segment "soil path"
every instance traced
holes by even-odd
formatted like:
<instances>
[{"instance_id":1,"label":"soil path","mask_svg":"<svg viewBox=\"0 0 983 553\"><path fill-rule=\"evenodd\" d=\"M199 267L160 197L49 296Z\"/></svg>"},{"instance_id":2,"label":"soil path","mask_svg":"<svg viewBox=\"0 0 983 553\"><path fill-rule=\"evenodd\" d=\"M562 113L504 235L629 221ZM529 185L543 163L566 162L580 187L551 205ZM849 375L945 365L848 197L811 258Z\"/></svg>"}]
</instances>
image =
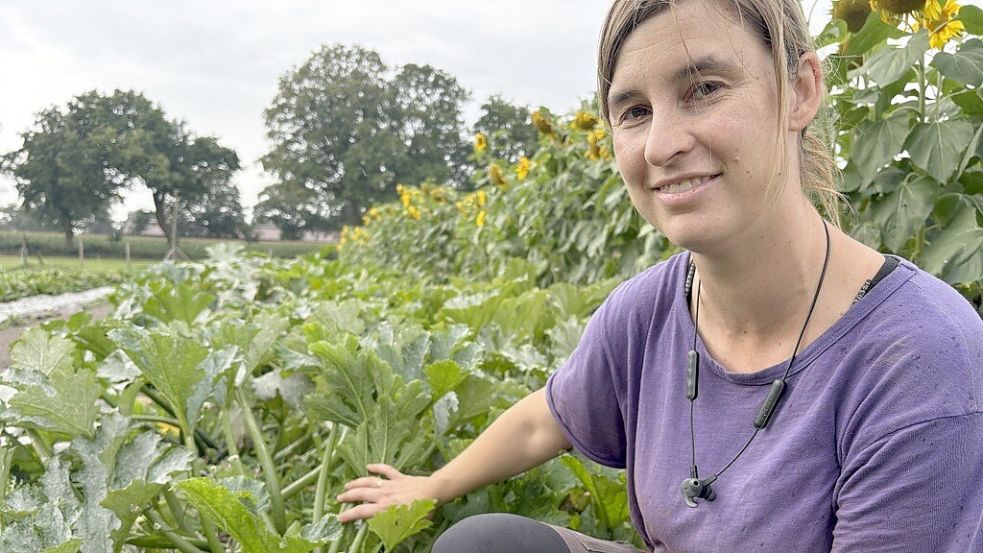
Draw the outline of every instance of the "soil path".
<instances>
[{"instance_id":1,"label":"soil path","mask_svg":"<svg viewBox=\"0 0 983 553\"><path fill-rule=\"evenodd\" d=\"M71 315L80 311L84 311L92 314L94 319L99 319L103 318L113 311L112 305L104 298L105 294L90 294L84 295L64 295L68 301L55 302L49 301L60 297L43 296L46 301L46 309L20 315L0 327L0 370L7 368L10 363L9 353L12 343L25 331L38 326L44 322L56 319L68 319Z\"/></svg>"}]
</instances>

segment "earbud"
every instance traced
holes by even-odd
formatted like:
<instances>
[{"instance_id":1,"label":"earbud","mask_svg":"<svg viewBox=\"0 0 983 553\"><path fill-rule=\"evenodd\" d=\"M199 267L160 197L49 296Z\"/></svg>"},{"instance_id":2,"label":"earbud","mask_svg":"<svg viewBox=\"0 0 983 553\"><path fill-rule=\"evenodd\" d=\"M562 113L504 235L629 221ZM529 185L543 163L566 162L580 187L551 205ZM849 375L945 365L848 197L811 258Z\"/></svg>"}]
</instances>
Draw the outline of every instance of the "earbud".
<instances>
[{"instance_id":1,"label":"earbud","mask_svg":"<svg viewBox=\"0 0 983 553\"><path fill-rule=\"evenodd\" d=\"M717 495L711 487L712 478L702 480L695 478L687 478L682 483L682 493L687 506L693 508L697 508L696 498L703 499L707 501L713 501Z\"/></svg>"}]
</instances>

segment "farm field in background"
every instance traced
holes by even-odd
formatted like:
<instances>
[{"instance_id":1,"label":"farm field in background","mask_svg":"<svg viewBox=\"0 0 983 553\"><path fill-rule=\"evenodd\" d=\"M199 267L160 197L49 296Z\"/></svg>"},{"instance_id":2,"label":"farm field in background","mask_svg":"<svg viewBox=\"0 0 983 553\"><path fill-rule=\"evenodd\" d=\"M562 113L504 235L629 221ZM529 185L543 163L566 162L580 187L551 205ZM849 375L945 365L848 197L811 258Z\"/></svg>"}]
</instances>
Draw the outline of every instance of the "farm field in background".
<instances>
[{"instance_id":1,"label":"farm field in background","mask_svg":"<svg viewBox=\"0 0 983 553\"><path fill-rule=\"evenodd\" d=\"M125 258L125 244L129 242L131 258L162 260L169 250L166 238L150 236L125 236L115 239L107 235L79 235L71 245L66 244L63 234L52 232L28 232L0 231L0 255L19 255L23 241L27 243L29 254L33 259L39 253L46 258L52 256L78 257L78 240L82 241L86 259L100 256L104 258ZM263 253L278 257L286 258L318 252L325 248L334 248L330 243L320 243L293 241L234 241L226 239L194 238L179 238L179 247L190 259L203 259L207 257L206 247L226 242L242 244L246 251Z\"/></svg>"},{"instance_id":2,"label":"farm field in background","mask_svg":"<svg viewBox=\"0 0 983 553\"><path fill-rule=\"evenodd\" d=\"M43 262L36 256L29 258L25 268L19 255L0 255L0 267L5 271L14 271L23 269L32 270L45 268L52 269L60 269L70 272L115 272L140 271L157 262L149 259L132 259L128 264L125 259L113 258L85 258L84 263L80 263L78 257L57 256L43 257Z\"/></svg>"}]
</instances>

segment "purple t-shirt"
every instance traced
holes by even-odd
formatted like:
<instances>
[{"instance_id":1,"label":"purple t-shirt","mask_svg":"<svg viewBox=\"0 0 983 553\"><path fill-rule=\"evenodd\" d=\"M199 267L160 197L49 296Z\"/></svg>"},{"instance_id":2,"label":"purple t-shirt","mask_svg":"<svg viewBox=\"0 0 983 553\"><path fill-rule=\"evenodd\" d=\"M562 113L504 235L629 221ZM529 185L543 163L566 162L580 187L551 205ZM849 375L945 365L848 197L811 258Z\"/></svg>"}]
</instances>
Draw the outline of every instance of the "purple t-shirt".
<instances>
[{"instance_id":1,"label":"purple t-shirt","mask_svg":"<svg viewBox=\"0 0 983 553\"><path fill-rule=\"evenodd\" d=\"M692 344L694 327L683 291L688 256L683 252L618 285L592 317L570 359L547 380L547 404L577 450L600 464L626 469L632 521L651 551L681 553L748 552L983 553L983 322L966 300L948 285L904 260L820 337L797 355L785 393L768 427L760 432L745 453L713 484L717 499L687 508L679 488L690 467L689 408L685 386L686 356ZM696 457L702 478L718 472L734 457L753 432L752 422L773 380L783 375L787 362L750 374L729 373L713 360L700 341L700 391L695 405Z\"/></svg>"}]
</instances>

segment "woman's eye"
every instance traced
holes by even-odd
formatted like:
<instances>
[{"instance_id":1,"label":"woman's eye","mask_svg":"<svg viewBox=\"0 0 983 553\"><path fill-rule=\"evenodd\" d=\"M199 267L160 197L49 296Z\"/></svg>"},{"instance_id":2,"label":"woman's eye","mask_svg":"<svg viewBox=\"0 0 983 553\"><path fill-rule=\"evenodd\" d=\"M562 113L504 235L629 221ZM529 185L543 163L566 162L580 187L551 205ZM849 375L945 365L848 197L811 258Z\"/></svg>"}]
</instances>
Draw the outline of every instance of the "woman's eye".
<instances>
[{"instance_id":1,"label":"woman's eye","mask_svg":"<svg viewBox=\"0 0 983 553\"><path fill-rule=\"evenodd\" d=\"M622 116L622 122L630 122L646 116L647 114L647 109L640 106L637 106L627 109Z\"/></svg>"},{"instance_id":2,"label":"woman's eye","mask_svg":"<svg viewBox=\"0 0 983 553\"><path fill-rule=\"evenodd\" d=\"M696 100L704 100L718 91L721 87L720 83L712 81L703 81L698 83L692 88L691 97Z\"/></svg>"}]
</instances>

